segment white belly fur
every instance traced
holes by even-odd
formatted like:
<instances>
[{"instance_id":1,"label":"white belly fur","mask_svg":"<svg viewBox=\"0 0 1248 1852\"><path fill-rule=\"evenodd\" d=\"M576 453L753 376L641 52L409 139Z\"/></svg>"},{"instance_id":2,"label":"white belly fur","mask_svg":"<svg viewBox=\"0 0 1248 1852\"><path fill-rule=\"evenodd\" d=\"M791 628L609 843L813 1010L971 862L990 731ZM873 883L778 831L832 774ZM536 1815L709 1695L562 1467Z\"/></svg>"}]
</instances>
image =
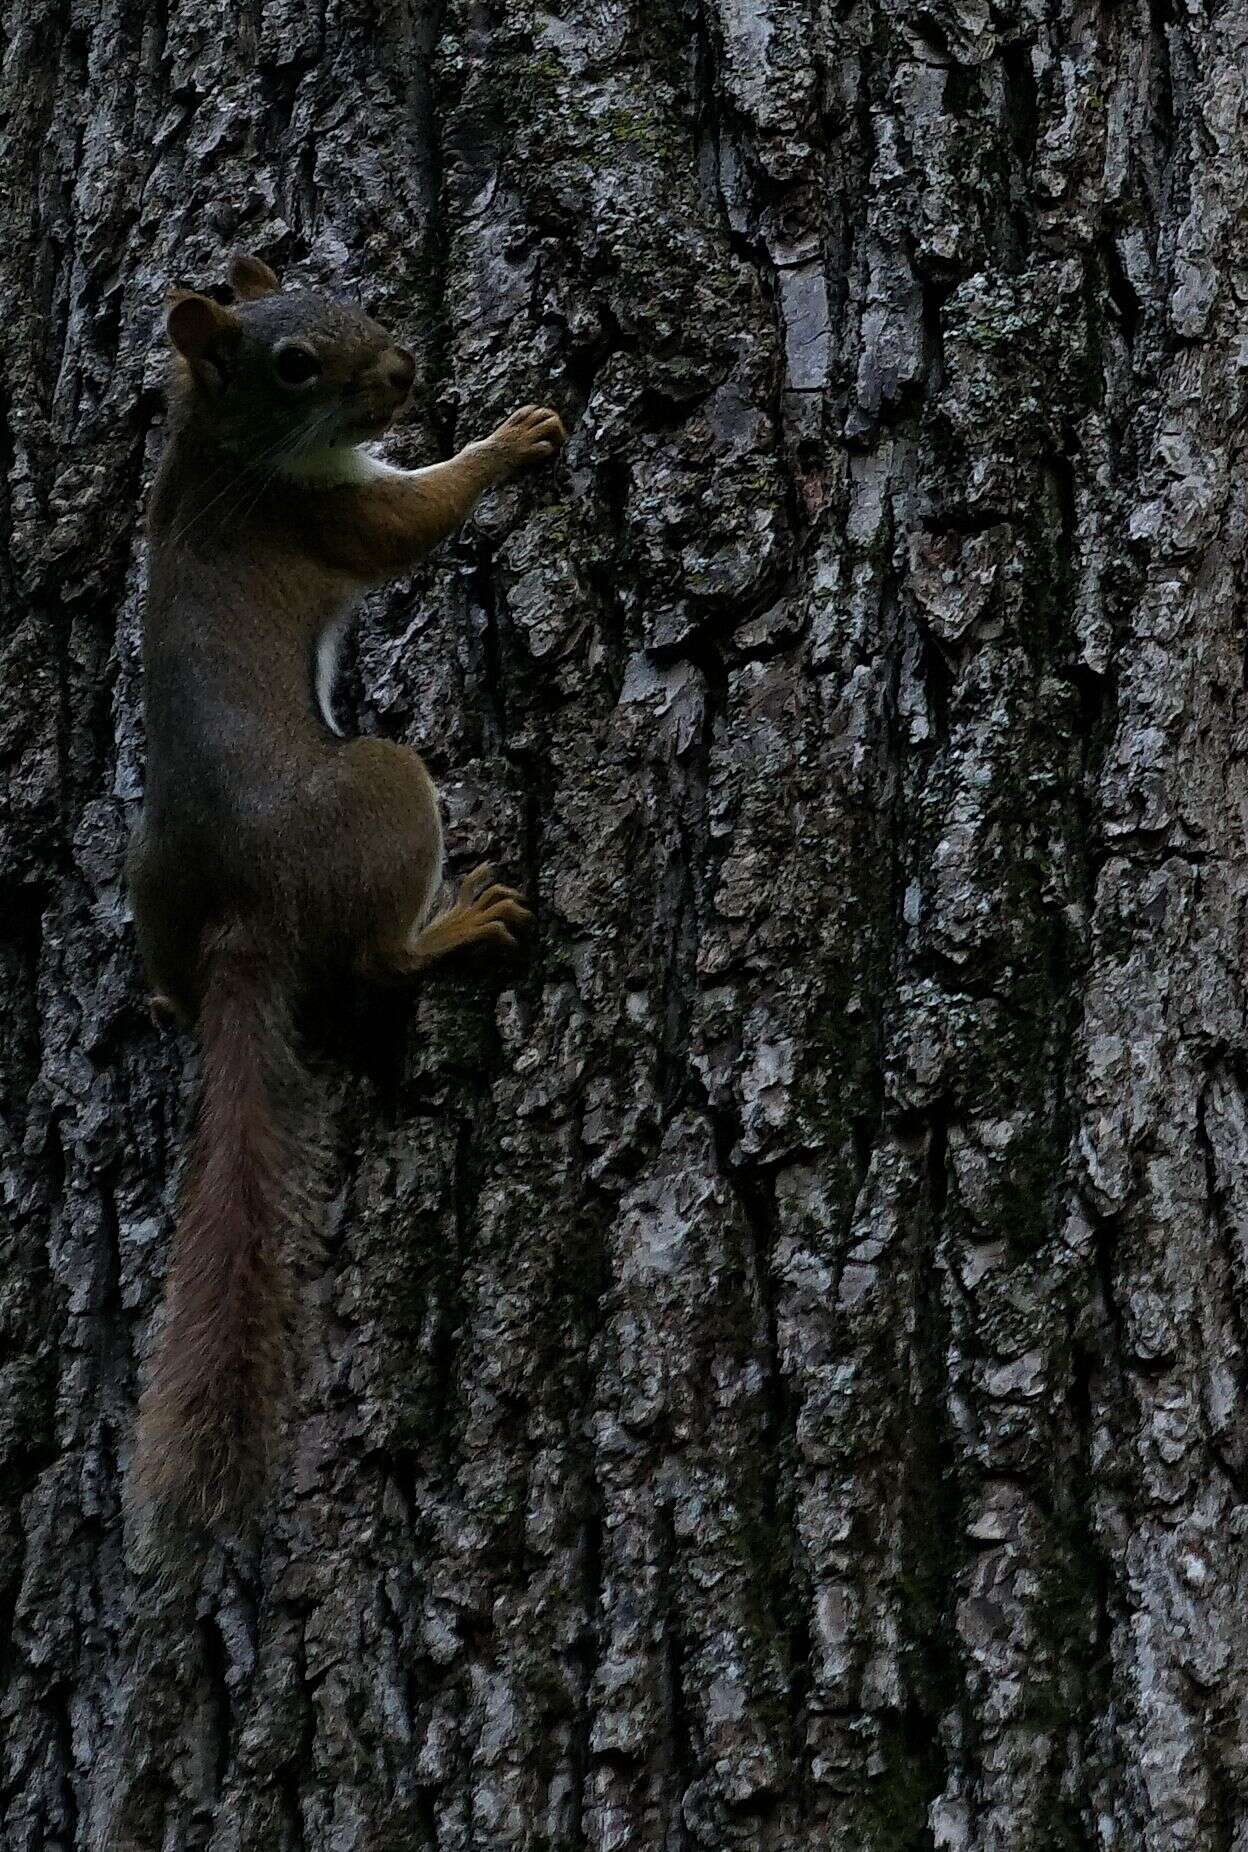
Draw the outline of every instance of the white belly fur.
<instances>
[{"instance_id":1,"label":"white belly fur","mask_svg":"<svg viewBox=\"0 0 1248 1852\"><path fill-rule=\"evenodd\" d=\"M315 688L317 703L323 720L328 729L343 738L343 730L336 721L332 709L332 694L343 640L349 618L343 615L333 620L321 634L316 647Z\"/></svg>"}]
</instances>

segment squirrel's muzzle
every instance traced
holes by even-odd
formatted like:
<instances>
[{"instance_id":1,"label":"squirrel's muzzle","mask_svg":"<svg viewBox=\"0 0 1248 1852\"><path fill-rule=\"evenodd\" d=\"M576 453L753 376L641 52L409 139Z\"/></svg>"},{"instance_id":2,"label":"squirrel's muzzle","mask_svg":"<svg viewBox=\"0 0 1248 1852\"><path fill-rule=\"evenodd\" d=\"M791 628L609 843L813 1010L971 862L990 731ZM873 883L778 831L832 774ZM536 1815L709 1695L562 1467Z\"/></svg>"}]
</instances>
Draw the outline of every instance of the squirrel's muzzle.
<instances>
[{"instance_id":1,"label":"squirrel's muzzle","mask_svg":"<svg viewBox=\"0 0 1248 1852\"><path fill-rule=\"evenodd\" d=\"M368 437L376 436L386 429L408 399L416 374L416 359L408 349L390 345L373 363L357 383L364 414L354 420L352 428L356 434Z\"/></svg>"}]
</instances>

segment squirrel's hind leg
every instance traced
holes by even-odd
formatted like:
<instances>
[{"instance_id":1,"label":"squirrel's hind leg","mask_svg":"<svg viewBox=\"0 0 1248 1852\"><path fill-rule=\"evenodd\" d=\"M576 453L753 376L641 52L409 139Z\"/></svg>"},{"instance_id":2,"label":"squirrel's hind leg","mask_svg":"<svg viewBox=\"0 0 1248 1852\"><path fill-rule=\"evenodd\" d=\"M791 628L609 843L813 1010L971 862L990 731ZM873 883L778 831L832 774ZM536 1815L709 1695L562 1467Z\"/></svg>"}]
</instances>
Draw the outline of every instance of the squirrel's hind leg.
<instances>
[{"instance_id":1,"label":"squirrel's hind leg","mask_svg":"<svg viewBox=\"0 0 1248 1852\"><path fill-rule=\"evenodd\" d=\"M514 948L513 928L526 926L533 917L516 891L493 881L493 867L484 863L464 878L453 903L427 923L412 928L399 945L381 949L370 961L370 976L398 978L417 974L438 960L462 948L478 945Z\"/></svg>"},{"instance_id":2,"label":"squirrel's hind leg","mask_svg":"<svg viewBox=\"0 0 1248 1852\"><path fill-rule=\"evenodd\" d=\"M375 739L352 741L336 767L338 811L345 839L358 871L359 912L355 956L359 973L376 982L411 977L439 959L467 946L486 945L496 950L515 945L512 929L527 924L531 917L517 892L496 882L491 865L483 864L463 879L451 904L435 912L442 885L442 835L436 791L420 758L411 748Z\"/></svg>"}]
</instances>

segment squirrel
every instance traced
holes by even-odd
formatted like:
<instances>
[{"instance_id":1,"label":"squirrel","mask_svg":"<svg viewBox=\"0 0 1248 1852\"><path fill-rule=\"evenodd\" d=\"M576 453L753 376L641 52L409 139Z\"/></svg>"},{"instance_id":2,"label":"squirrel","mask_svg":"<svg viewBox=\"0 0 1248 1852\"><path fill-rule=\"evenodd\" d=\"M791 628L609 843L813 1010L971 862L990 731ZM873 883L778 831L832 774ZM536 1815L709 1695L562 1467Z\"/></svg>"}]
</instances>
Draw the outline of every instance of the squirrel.
<instances>
[{"instance_id":1,"label":"squirrel","mask_svg":"<svg viewBox=\"0 0 1248 1852\"><path fill-rule=\"evenodd\" d=\"M480 495L527 463L552 457L566 435L556 411L527 405L446 462L408 472L385 463L369 448L409 401L416 359L362 311L315 292L286 291L259 257L237 254L230 263L231 305L185 290L171 292L165 326L173 350L168 435L148 507L149 574L143 639L147 756L145 804L128 853L127 879L142 958L158 1007L195 1026L202 1056L199 1092L180 1190L164 1320L140 1402L129 1504L156 1533L240 1523L253 1511L267 1480L288 1385L293 1296L286 1237L306 1224L313 1157L294 1019L301 991L347 972L378 981L403 979L463 946L508 947L531 916L517 893L477 867L442 911L443 842L436 788L415 749L375 737L344 738L329 705L337 652L352 599L402 573L467 517Z\"/></svg>"}]
</instances>

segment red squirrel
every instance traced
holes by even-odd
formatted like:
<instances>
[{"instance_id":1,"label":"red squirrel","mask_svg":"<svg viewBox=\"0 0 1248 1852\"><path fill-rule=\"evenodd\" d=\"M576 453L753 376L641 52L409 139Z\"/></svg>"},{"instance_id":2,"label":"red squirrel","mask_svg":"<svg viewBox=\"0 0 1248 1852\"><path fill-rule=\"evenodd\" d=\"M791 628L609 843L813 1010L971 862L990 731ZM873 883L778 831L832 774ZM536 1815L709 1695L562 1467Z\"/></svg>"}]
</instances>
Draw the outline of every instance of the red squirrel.
<instances>
[{"instance_id":1,"label":"red squirrel","mask_svg":"<svg viewBox=\"0 0 1248 1852\"><path fill-rule=\"evenodd\" d=\"M292 1022L301 989L350 970L375 980L402 979L462 946L507 946L530 917L518 894L478 867L441 912L443 845L436 788L416 751L381 738L344 738L329 708L335 657L349 605L364 589L396 578L467 517L480 495L526 463L551 457L565 437L557 412L528 405L448 461L412 472L391 467L368 450L407 402L417 370L413 356L364 313L314 292L283 292L273 271L256 257L237 255L230 266L231 306L198 293L174 291L165 322L173 353L168 437L148 508L149 574L143 644L147 746L147 791L126 870L141 951L156 1003L196 1026L203 1064L194 1127L183 1175L163 1324L140 1405L130 1504L157 1532L238 1522L254 1507L267 1478L287 1385L292 1288L284 1252L291 1229L305 1220L311 1149L300 1106L302 1073Z\"/></svg>"}]
</instances>

